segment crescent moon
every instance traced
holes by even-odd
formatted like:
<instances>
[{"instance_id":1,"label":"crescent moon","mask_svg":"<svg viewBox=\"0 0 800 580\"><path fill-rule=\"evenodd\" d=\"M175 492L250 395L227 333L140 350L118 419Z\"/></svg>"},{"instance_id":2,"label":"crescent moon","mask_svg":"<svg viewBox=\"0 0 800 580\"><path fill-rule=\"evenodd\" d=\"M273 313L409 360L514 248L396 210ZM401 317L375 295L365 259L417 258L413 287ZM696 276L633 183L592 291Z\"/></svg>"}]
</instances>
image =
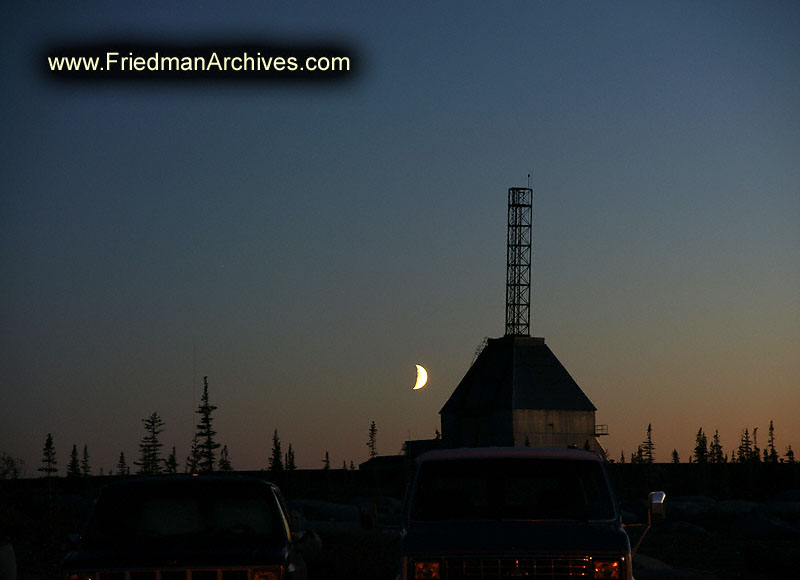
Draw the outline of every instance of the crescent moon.
<instances>
[{"instance_id":1,"label":"crescent moon","mask_svg":"<svg viewBox=\"0 0 800 580\"><path fill-rule=\"evenodd\" d=\"M417 375L416 383L412 390L417 390L421 389L427 384L428 374L425 368L418 364L416 365Z\"/></svg>"}]
</instances>

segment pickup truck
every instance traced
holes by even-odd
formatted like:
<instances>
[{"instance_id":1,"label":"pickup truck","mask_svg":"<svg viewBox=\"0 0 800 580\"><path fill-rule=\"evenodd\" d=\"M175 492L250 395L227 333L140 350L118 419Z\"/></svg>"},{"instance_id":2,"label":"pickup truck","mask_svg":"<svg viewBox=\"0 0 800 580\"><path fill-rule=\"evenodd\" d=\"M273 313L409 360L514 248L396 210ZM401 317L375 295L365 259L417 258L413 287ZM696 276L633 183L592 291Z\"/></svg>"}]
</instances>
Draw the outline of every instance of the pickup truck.
<instances>
[{"instance_id":1,"label":"pickup truck","mask_svg":"<svg viewBox=\"0 0 800 580\"><path fill-rule=\"evenodd\" d=\"M402 559L399 580L511 580L522 578L557 580L573 578L623 580L632 578L631 549L602 460L595 454L584 450L516 447L433 450L419 457L407 499L402 532ZM651 501L663 501L663 495L651 495Z\"/></svg>"},{"instance_id":2,"label":"pickup truck","mask_svg":"<svg viewBox=\"0 0 800 580\"><path fill-rule=\"evenodd\" d=\"M301 537L293 532L285 504L276 486L256 478L209 476L163 476L148 478L132 478L108 485L101 491L82 537L72 537L72 549L62 561L62 580L306 580L306 564L301 553Z\"/></svg>"}]
</instances>

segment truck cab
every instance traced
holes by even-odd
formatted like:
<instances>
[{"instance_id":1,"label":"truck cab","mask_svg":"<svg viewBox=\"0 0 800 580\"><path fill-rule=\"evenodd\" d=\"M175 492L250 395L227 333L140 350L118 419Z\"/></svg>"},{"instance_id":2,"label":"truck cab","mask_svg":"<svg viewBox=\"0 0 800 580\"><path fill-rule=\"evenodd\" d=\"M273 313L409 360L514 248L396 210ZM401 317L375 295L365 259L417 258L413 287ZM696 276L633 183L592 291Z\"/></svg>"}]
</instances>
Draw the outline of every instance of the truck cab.
<instances>
[{"instance_id":1,"label":"truck cab","mask_svg":"<svg viewBox=\"0 0 800 580\"><path fill-rule=\"evenodd\" d=\"M510 580L518 578L630 580L632 576L630 541L624 529L603 461L595 454L584 450L507 447L495 448L454 449L431 451L419 457L408 495L404 515L400 580Z\"/></svg>"}]
</instances>

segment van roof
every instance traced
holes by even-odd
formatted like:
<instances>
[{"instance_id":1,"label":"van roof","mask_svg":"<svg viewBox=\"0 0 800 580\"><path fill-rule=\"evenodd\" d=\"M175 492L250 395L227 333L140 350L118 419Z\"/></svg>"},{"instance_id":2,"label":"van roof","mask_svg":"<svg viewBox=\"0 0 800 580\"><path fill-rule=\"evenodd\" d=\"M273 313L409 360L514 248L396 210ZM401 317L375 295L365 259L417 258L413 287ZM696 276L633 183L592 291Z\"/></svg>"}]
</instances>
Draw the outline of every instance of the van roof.
<instances>
[{"instance_id":1,"label":"van roof","mask_svg":"<svg viewBox=\"0 0 800 580\"><path fill-rule=\"evenodd\" d=\"M429 451L419 456L417 460L420 463L431 461L501 459L511 458L526 459L562 459L603 462L601 458L595 453L589 451L578 449L548 447L542 448L520 447L481 447L479 448L459 448Z\"/></svg>"}]
</instances>

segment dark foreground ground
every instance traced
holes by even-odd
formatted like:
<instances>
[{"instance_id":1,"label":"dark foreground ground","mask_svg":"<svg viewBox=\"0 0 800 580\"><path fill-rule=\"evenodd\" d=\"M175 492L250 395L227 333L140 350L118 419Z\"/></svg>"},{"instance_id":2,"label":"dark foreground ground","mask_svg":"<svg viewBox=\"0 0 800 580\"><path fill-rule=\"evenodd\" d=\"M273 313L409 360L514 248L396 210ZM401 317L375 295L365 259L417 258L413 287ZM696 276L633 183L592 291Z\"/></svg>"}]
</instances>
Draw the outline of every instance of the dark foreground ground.
<instances>
[{"instance_id":1,"label":"dark foreground ground","mask_svg":"<svg viewBox=\"0 0 800 580\"><path fill-rule=\"evenodd\" d=\"M800 560L800 495L799 491L786 491L760 501L718 500L703 496L668 498L669 512L667 521L648 533L635 560L635 572L637 580L680 579L745 579L798 578L797 567ZM389 500L382 504L379 527L371 530L362 529L361 514L356 504L295 500L291 504L301 524L319 536L319 543L311 567L314 579L385 580L393 579L399 555L399 539L396 526L399 500ZM23 488L0 489L0 540L11 540L16 556L19 580L56 580L66 534L79 530L92 500L90 494L49 494ZM643 519L644 501L622 503L632 543L636 541L643 528L635 524Z\"/></svg>"}]
</instances>

